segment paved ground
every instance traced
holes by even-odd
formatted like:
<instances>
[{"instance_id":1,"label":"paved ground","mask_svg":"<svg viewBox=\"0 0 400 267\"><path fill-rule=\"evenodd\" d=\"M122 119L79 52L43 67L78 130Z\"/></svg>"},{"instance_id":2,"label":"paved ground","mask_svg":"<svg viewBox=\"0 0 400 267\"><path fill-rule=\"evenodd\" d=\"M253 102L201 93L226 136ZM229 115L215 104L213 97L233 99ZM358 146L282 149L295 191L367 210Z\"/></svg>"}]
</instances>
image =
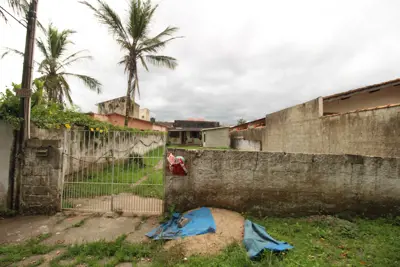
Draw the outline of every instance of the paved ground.
<instances>
[{"instance_id":1,"label":"paved ground","mask_svg":"<svg viewBox=\"0 0 400 267\"><path fill-rule=\"evenodd\" d=\"M16 243L25 241L41 234L45 234L52 233L51 237L43 241L50 244L72 244L102 240L110 241L114 240L119 236L123 234L127 234L127 240L131 242L140 242L146 240L144 234L158 225L159 221L158 217L125 217L109 218L102 216L98 216L91 214L79 214L72 216L66 216L62 213L52 217L44 216L24 216L0 220L0 244L9 243Z\"/></svg>"}]
</instances>

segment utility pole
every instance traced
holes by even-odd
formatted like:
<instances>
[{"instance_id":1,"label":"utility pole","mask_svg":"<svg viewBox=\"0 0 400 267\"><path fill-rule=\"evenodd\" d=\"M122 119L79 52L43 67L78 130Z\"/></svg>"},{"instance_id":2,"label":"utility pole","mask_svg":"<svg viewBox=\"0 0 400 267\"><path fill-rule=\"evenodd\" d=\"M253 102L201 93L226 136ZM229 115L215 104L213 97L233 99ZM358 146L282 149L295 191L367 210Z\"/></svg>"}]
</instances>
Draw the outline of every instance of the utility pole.
<instances>
[{"instance_id":1,"label":"utility pole","mask_svg":"<svg viewBox=\"0 0 400 267\"><path fill-rule=\"evenodd\" d=\"M22 79L21 88L18 93L21 98L20 103L20 116L23 120L20 131L20 146L22 146L25 141L30 138L30 114L31 106L32 82L33 60L34 49L35 41L35 37L37 18L37 12L38 0L31 0L27 17L28 21L27 26L25 49Z\"/></svg>"},{"instance_id":2,"label":"utility pole","mask_svg":"<svg viewBox=\"0 0 400 267\"><path fill-rule=\"evenodd\" d=\"M31 105L32 83L33 59L35 41L35 37L37 18L37 12L38 0L31 0L27 17L27 27L25 48L22 79L21 89L16 91L16 94L21 97L20 102L20 118L23 119L18 136L18 153L17 162L14 169L18 169L18 173L16 176L16 185L15 187L16 191L14 200L15 200L14 209L19 211L20 205L21 177L22 155L24 153L25 141L30 138L30 117Z\"/></svg>"}]
</instances>

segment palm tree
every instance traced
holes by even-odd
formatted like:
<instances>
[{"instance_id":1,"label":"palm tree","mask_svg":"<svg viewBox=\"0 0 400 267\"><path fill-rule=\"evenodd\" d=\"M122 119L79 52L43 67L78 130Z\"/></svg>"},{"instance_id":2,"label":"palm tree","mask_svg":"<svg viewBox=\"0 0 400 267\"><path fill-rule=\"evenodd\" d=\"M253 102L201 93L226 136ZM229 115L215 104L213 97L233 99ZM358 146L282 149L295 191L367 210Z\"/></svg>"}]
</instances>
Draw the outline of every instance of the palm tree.
<instances>
[{"instance_id":1,"label":"palm tree","mask_svg":"<svg viewBox=\"0 0 400 267\"><path fill-rule=\"evenodd\" d=\"M43 81L43 88L47 96L47 100L50 102L65 104L65 98L71 105L72 102L70 86L66 79L69 77L74 77L80 79L88 89L101 93L101 83L97 80L89 76L67 72L66 67L80 60L93 58L89 55L85 54L88 50L83 50L64 56L67 49L67 45L72 44L71 40L68 38L75 32L71 30L66 30L60 31L50 23L48 30L44 30L45 39L40 38L36 40L36 44L44 59L41 62L37 63L39 65L38 72L42 75L36 79ZM23 53L14 49L7 48L7 50L2 57L11 52L24 56Z\"/></svg>"},{"instance_id":2,"label":"palm tree","mask_svg":"<svg viewBox=\"0 0 400 267\"><path fill-rule=\"evenodd\" d=\"M7 3L17 15L23 14L25 18L25 16L29 8L29 2L28 4L27 0L8 0ZM7 18L1 9L0 10L0 17L2 17L7 23Z\"/></svg>"},{"instance_id":3,"label":"palm tree","mask_svg":"<svg viewBox=\"0 0 400 267\"><path fill-rule=\"evenodd\" d=\"M97 8L85 1L80 2L94 11L95 16L101 24L108 26L110 32L114 37L116 41L124 52L125 55L119 63L125 66L125 71L128 77L126 97L127 100L125 122L126 127L128 123L128 119L132 106L132 99L134 104L136 89L140 97L138 69L140 63L148 72L147 63L158 66L166 67L173 70L177 65L177 61L175 58L157 54L162 49L171 41L180 37L174 37L173 34L177 32L178 28L169 26L164 30L153 37L149 37L150 24L158 5L152 6L150 0L130 0L128 12L128 18L127 22L123 24L118 14L106 3L102 0L97 0L99 8Z\"/></svg>"}]
</instances>

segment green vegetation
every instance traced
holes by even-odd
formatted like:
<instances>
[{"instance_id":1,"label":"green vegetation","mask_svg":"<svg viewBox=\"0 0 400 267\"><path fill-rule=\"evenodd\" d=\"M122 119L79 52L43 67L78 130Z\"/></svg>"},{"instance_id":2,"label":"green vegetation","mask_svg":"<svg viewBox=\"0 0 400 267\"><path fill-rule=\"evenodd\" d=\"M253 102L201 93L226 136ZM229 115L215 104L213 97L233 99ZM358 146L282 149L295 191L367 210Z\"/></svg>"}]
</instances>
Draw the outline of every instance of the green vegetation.
<instances>
[{"instance_id":1,"label":"green vegetation","mask_svg":"<svg viewBox=\"0 0 400 267\"><path fill-rule=\"evenodd\" d=\"M167 44L178 37L173 36L178 30L178 28L169 26L155 36L149 37L150 27L154 20L154 15L159 5L152 5L151 0L130 0L127 9L127 21L123 23L117 12L110 7L105 1L98 0L98 9L85 0L81 2L93 11L95 16L101 24L106 25L124 54L122 59L119 64L124 65L128 78L126 95L127 99L125 125L128 125L128 115L131 108L132 108L131 101L135 99L136 90L140 96L139 85L139 68L140 64L147 71L149 71L147 64L174 69L177 65L177 61L175 58L157 54L168 45Z\"/></svg>"},{"instance_id":2,"label":"green vegetation","mask_svg":"<svg viewBox=\"0 0 400 267\"><path fill-rule=\"evenodd\" d=\"M102 241L79 245L66 246L66 251L50 262L50 266L54 267L65 266L77 266L82 263L86 266L115 266L121 262L137 263L143 261L147 262L149 266L160 266L203 267L216 266L220 267L267 266L286 266L290 267L305 266L374 266L395 267L400 266L400 218L370 220L362 219L354 219L352 222L329 216L314 216L303 218L276 218L252 219L256 222L266 227L267 231L275 238L286 241L295 246L293 250L285 253L277 254L266 251L258 261L252 261L247 257L245 249L242 244L232 244L217 256L195 256L189 257L185 260L182 247L175 247L168 251L162 249L163 242L156 242L133 244L126 242L126 236L122 236L113 242ZM8 266L32 255L43 255L61 246L50 247L39 243L48 236L42 236L19 245L3 245L0 249L0 266Z\"/></svg>"},{"instance_id":3,"label":"green vegetation","mask_svg":"<svg viewBox=\"0 0 400 267\"><path fill-rule=\"evenodd\" d=\"M93 135L99 136L104 135L110 131L142 132L150 132L161 135L166 134L162 132L142 131L138 129L134 129L125 127L115 126L109 123L99 121L86 114L80 113L77 108L65 108L61 105L53 103L46 103L46 101L40 100L40 91L37 90L32 97L31 121L40 128L53 129L67 128L68 129L74 126L80 126L87 130L91 131ZM14 92L20 89L20 85L14 84L12 89L8 88L5 93L0 93L0 120L3 120L11 124L17 128L20 124L19 113L20 98L16 96ZM40 83L36 82L40 89Z\"/></svg>"},{"instance_id":4,"label":"green vegetation","mask_svg":"<svg viewBox=\"0 0 400 267\"><path fill-rule=\"evenodd\" d=\"M43 255L48 253L56 248L54 247L41 244L41 242L51 236L48 234L44 234L46 235L41 235L26 242L21 244L4 245L0 246L0 266L8 266L13 263L18 262L22 260L27 257L35 255Z\"/></svg>"},{"instance_id":5,"label":"green vegetation","mask_svg":"<svg viewBox=\"0 0 400 267\"><path fill-rule=\"evenodd\" d=\"M92 166L86 171L75 175L68 180L70 183L65 183L64 194L65 199L80 197L86 198L107 195L125 193L130 193L144 197L153 197L162 199L164 194L163 181L163 171L162 166L158 166L163 159L164 149L162 146L148 152L141 157L135 156L123 162L114 163L114 171L111 163L106 164L104 168L97 166ZM65 200L64 208L69 208L71 204ZM78 182L80 184L73 184Z\"/></svg>"}]
</instances>

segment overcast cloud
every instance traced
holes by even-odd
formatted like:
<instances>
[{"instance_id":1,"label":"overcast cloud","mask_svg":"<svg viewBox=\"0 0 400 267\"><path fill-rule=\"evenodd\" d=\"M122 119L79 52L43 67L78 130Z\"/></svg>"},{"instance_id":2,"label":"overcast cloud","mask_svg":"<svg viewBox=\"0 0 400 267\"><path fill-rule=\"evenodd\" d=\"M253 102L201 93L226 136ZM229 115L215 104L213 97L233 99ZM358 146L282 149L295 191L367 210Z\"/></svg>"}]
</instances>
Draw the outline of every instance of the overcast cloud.
<instances>
[{"instance_id":1,"label":"overcast cloud","mask_svg":"<svg viewBox=\"0 0 400 267\"><path fill-rule=\"evenodd\" d=\"M143 107L149 108L157 120L170 120L194 117L220 121L224 123L233 123L240 118L251 120L262 117L266 114L318 97L396 78L400 71L400 20L398 15L400 0L339 0L325 1L317 0L289 1L251 0L247 1L229 0L163 0L154 2L160 4L153 27L154 34L169 25L180 27L180 33L186 38L173 41L163 54L175 57L179 60L179 67L174 71L152 67L150 72L141 71L140 81L141 97L137 102ZM98 24L91 11L74 0L40 0L38 16L42 23L52 22L60 29L68 28L78 31L73 37L75 44L70 51L89 49L95 60L73 65L67 70L71 72L88 74L100 80L103 85L103 94L99 95L89 91L78 81L70 79L73 101L85 111L96 111L96 102L125 95L126 79L122 67L116 65L122 54L105 27ZM0 47L11 47L24 50L25 28L10 19L8 24L0 22ZM22 59L16 56L10 56L0 61L0 92L13 82L20 82L22 73ZM123 14L127 5L127 0L109 0L110 5ZM1 6L6 6L6 0L0 0ZM35 58L40 59L37 52Z\"/></svg>"}]
</instances>

